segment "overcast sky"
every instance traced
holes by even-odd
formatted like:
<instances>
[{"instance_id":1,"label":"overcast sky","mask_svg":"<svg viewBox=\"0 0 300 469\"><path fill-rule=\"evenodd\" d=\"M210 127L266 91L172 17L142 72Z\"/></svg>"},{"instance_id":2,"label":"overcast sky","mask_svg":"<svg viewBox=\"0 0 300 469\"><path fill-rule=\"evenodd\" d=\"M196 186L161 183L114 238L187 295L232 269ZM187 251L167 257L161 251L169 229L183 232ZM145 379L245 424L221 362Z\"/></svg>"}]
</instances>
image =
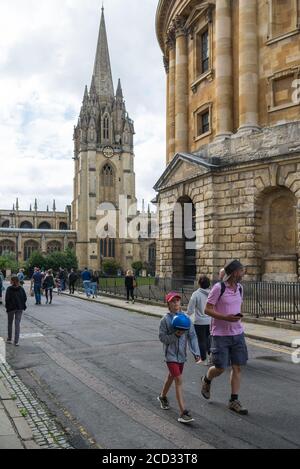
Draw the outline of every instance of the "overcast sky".
<instances>
[{"instance_id":1,"label":"overcast sky","mask_svg":"<svg viewBox=\"0 0 300 469\"><path fill-rule=\"evenodd\" d=\"M19 197L21 209L27 209L37 196L40 209L45 209L48 204L52 207L52 199L56 198L58 210L63 210L73 199L73 128L77 121L81 105L85 85L90 85L97 42L101 11L101 0L1 0L0 7L0 139L1 143L0 182L0 208L11 209L15 199ZM165 74L162 61L162 55L155 36L155 14L158 0L104 0L105 14L114 84L121 78L126 105L130 116L135 122L135 163L137 194L138 200L145 198L148 202L155 195L152 188L164 169L165 163Z\"/></svg>"}]
</instances>

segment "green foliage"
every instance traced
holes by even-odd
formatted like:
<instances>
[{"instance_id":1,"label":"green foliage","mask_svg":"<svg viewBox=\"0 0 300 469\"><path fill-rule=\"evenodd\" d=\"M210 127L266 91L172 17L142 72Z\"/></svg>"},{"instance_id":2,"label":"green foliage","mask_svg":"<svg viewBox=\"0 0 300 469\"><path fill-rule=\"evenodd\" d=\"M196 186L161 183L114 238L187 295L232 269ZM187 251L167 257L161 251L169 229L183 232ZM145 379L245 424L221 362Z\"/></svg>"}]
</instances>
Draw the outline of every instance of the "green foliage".
<instances>
[{"instance_id":1,"label":"green foliage","mask_svg":"<svg viewBox=\"0 0 300 469\"><path fill-rule=\"evenodd\" d=\"M132 269L135 271L136 275L139 275L140 272L143 268L143 263L141 261L137 261L132 263Z\"/></svg>"},{"instance_id":2,"label":"green foliage","mask_svg":"<svg viewBox=\"0 0 300 469\"><path fill-rule=\"evenodd\" d=\"M45 256L38 252L34 252L26 263L26 271L27 273L35 267L38 267L47 269L51 269L55 271L58 271L60 267L65 269L70 270L71 268L78 269L78 261L75 253L72 249L68 249L63 252L54 252L49 254Z\"/></svg>"},{"instance_id":3,"label":"green foliage","mask_svg":"<svg viewBox=\"0 0 300 469\"><path fill-rule=\"evenodd\" d=\"M5 270L9 269L14 273L16 273L18 270L18 264L15 257L15 254L8 252L3 254L1 257L0 255L0 270Z\"/></svg>"},{"instance_id":4,"label":"green foliage","mask_svg":"<svg viewBox=\"0 0 300 469\"><path fill-rule=\"evenodd\" d=\"M122 267L120 265L117 261L113 260L104 260L102 264L102 268L104 273L107 275L113 275L111 276L117 275L118 270Z\"/></svg>"}]
</instances>

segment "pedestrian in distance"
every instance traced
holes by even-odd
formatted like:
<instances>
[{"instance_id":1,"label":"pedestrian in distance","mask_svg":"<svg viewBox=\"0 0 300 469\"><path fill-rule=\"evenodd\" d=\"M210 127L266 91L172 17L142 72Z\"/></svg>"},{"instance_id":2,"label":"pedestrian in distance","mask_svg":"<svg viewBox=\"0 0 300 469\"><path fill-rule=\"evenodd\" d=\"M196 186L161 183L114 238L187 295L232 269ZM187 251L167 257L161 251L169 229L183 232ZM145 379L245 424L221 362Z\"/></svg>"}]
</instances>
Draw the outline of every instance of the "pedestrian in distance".
<instances>
[{"instance_id":1,"label":"pedestrian in distance","mask_svg":"<svg viewBox=\"0 0 300 469\"><path fill-rule=\"evenodd\" d=\"M24 269L19 269L19 271L17 275L18 278L21 286L23 286L25 282L25 280Z\"/></svg>"},{"instance_id":2,"label":"pedestrian in distance","mask_svg":"<svg viewBox=\"0 0 300 469\"><path fill-rule=\"evenodd\" d=\"M57 291L58 296L61 295L61 281L59 277L59 274L57 274L55 278L55 284Z\"/></svg>"},{"instance_id":3,"label":"pedestrian in distance","mask_svg":"<svg viewBox=\"0 0 300 469\"><path fill-rule=\"evenodd\" d=\"M166 301L168 305L169 311L160 322L159 337L164 346L164 351L165 359L169 372L166 379L161 393L157 398L163 410L169 410L170 406L167 396L172 385L175 381L176 397L180 412L178 419L179 422L185 424L193 422L194 420L189 410L186 408L183 396L183 373L184 365L187 359L187 345L197 362L200 357L198 342L194 327L189 317L181 311L181 296L176 292L170 292L166 297Z\"/></svg>"},{"instance_id":4,"label":"pedestrian in distance","mask_svg":"<svg viewBox=\"0 0 300 469\"><path fill-rule=\"evenodd\" d=\"M201 275L199 279L199 289L193 293L188 306L187 313L189 317L195 314L194 325L198 340L200 350L201 360L199 363L207 361L206 362L207 365L211 364L209 359L210 355L210 337L211 317L205 314L205 310L209 293L210 293L210 281L207 276Z\"/></svg>"},{"instance_id":5,"label":"pedestrian in distance","mask_svg":"<svg viewBox=\"0 0 300 469\"><path fill-rule=\"evenodd\" d=\"M88 269L87 266L82 273L81 276L82 281L86 296L89 298L91 294L91 274Z\"/></svg>"},{"instance_id":6,"label":"pedestrian in distance","mask_svg":"<svg viewBox=\"0 0 300 469\"><path fill-rule=\"evenodd\" d=\"M35 304L37 305L41 305L41 294L43 278L39 267L35 267L33 277L32 275L31 284L31 289L33 289L34 294L36 302Z\"/></svg>"},{"instance_id":7,"label":"pedestrian in distance","mask_svg":"<svg viewBox=\"0 0 300 469\"><path fill-rule=\"evenodd\" d=\"M219 281L222 282L225 275L225 270L223 267L219 272Z\"/></svg>"},{"instance_id":8,"label":"pedestrian in distance","mask_svg":"<svg viewBox=\"0 0 300 469\"><path fill-rule=\"evenodd\" d=\"M99 286L99 276L95 270L92 274L91 279L91 293L93 298L97 297L98 290Z\"/></svg>"},{"instance_id":9,"label":"pedestrian in distance","mask_svg":"<svg viewBox=\"0 0 300 469\"><path fill-rule=\"evenodd\" d=\"M5 305L8 317L8 330L7 343L12 344L13 323L15 326L14 345L19 347L20 329L20 325L23 313L26 309L26 305L27 297L24 288L20 284L18 277L15 275L11 277L11 285L7 289L5 297Z\"/></svg>"},{"instance_id":10,"label":"pedestrian in distance","mask_svg":"<svg viewBox=\"0 0 300 469\"><path fill-rule=\"evenodd\" d=\"M128 270L126 273L125 280L125 284L127 299L126 303L129 303L131 296L131 300L134 305L135 301L134 290L137 286L136 279L132 270Z\"/></svg>"},{"instance_id":11,"label":"pedestrian in distance","mask_svg":"<svg viewBox=\"0 0 300 469\"><path fill-rule=\"evenodd\" d=\"M75 289L76 283L78 279L78 276L74 269L72 268L68 277L69 287L69 294L73 294L75 293Z\"/></svg>"},{"instance_id":12,"label":"pedestrian in distance","mask_svg":"<svg viewBox=\"0 0 300 469\"><path fill-rule=\"evenodd\" d=\"M0 304L2 304L2 297L4 289L4 276L1 270L0 272Z\"/></svg>"},{"instance_id":13,"label":"pedestrian in distance","mask_svg":"<svg viewBox=\"0 0 300 469\"><path fill-rule=\"evenodd\" d=\"M248 360L248 353L245 339L244 330L241 320L243 316L241 310L243 299L243 288L240 283L245 273L243 265L237 260L233 260L226 265L225 270L225 275L222 282L217 283L212 289L208 297L206 309L205 310L206 314L212 317L212 321L211 332L212 336L211 345L211 351L214 366L209 369L206 376L202 377L202 387L201 391L202 395L205 399L210 399L212 381L224 373L225 369L231 366L231 395L229 403L229 409L241 415L247 415L248 411L239 400L239 394L241 382L241 375L242 367L246 365Z\"/></svg>"},{"instance_id":14,"label":"pedestrian in distance","mask_svg":"<svg viewBox=\"0 0 300 469\"><path fill-rule=\"evenodd\" d=\"M64 291L65 289L65 272L63 268L61 267L60 267L58 275L60 281L60 285L61 291Z\"/></svg>"},{"instance_id":15,"label":"pedestrian in distance","mask_svg":"<svg viewBox=\"0 0 300 469\"><path fill-rule=\"evenodd\" d=\"M46 300L46 304L52 304L53 296L53 291L55 284L53 273L52 269L48 270L45 277L43 281L43 288L45 291Z\"/></svg>"}]
</instances>

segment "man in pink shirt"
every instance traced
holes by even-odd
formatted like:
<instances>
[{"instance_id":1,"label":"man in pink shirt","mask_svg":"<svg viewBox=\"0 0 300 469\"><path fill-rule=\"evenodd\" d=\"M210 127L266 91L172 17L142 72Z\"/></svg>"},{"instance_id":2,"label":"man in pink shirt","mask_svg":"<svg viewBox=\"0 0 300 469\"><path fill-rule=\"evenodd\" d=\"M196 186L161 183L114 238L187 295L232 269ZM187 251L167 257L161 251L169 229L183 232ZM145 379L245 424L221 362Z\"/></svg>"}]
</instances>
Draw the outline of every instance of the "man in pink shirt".
<instances>
[{"instance_id":1,"label":"man in pink shirt","mask_svg":"<svg viewBox=\"0 0 300 469\"><path fill-rule=\"evenodd\" d=\"M248 415L248 410L241 405L238 394L239 394L241 379L241 367L246 365L248 360L248 353L244 333L244 328L241 322L242 315L241 310L243 299L243 289L240 283L244 275L245 271L243 265L237 260L233 260L226 265L223 281L216 284L211 291L208 297L205 313L212 317L211 333L212 337L211 352L214 366L209 369L207 375L202 378L202 386L201 393L205 399L210 399L211 385L212 381L223 373L230 366L232 367L231 378L231 384L232 392L229 404L229 409L239 414L244 415Z\"/></svg>"}]
</instances>

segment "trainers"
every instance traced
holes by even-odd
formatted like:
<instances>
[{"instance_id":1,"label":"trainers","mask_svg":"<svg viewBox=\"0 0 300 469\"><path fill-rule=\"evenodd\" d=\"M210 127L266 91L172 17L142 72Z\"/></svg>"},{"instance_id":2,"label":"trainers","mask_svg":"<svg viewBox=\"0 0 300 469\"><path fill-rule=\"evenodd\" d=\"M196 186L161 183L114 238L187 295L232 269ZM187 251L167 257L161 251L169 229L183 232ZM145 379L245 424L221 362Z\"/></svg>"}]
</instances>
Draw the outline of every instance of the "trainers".
<instances>
[{"instance_id":1,"label":"trainers","mask_svg":"<svg viewBox=\"0 0 300 469\"><path fill-rule=\"evenodd\" d=\"M6 342L8 344L12 344L13 343L11 339L7 339Z\"/></svg>"},{"instance_id":2,"label":"trainers","mask_svg":"<svg viewBox=\"0 0 300 469\"><path fill-rule=\"evenodd\" d=\"M160 403L160 405L161 409L165 410L169 410L170 409L169 402L167 398L168 397L164 397L158 396L157 399Z\"/></svg>"},{"instance_id":3,"label":"trainers","mask_svg":"<svg viewBox=\"0 0 300 469\"><path fill-rule=\"evenodd\" d=\"M194 420L191 415L189 411L187 410L185 410L180 416L178 419L178 422L186 424L193 422L194 422Z\"/></svg>"},{"instance_id":4,"label":"trainers","mask_svg":"<svg viewBox=\"0 0 300 469\"><path fill-rule=\"evenodd\" d=\"M248 415L248 410L242 406L241 402L239 400L229 401L229 409L232 411L237 413L241 415Z\"/></svg>"},{"instance_id":5,"label":"trainers","mask_svg":"<svg viewBox=\"0 0 300 469\"><path fill-rule=\"evenodd\" d=\"M208 400L210 399L211 385L205 381L205 377L203 376L201 379L202 385L201 389L201 393L204 398Z\"/></svg>"},{"instance_id":6,"label":"trainers","mask_svg":"<svg viewBox=\"0 0 300 469\"><path fill-rule=\"evenodd\" d=\"M19 345L19 343L14 343L14 344L17 348Z\"/></svg>"}]
</instances>

